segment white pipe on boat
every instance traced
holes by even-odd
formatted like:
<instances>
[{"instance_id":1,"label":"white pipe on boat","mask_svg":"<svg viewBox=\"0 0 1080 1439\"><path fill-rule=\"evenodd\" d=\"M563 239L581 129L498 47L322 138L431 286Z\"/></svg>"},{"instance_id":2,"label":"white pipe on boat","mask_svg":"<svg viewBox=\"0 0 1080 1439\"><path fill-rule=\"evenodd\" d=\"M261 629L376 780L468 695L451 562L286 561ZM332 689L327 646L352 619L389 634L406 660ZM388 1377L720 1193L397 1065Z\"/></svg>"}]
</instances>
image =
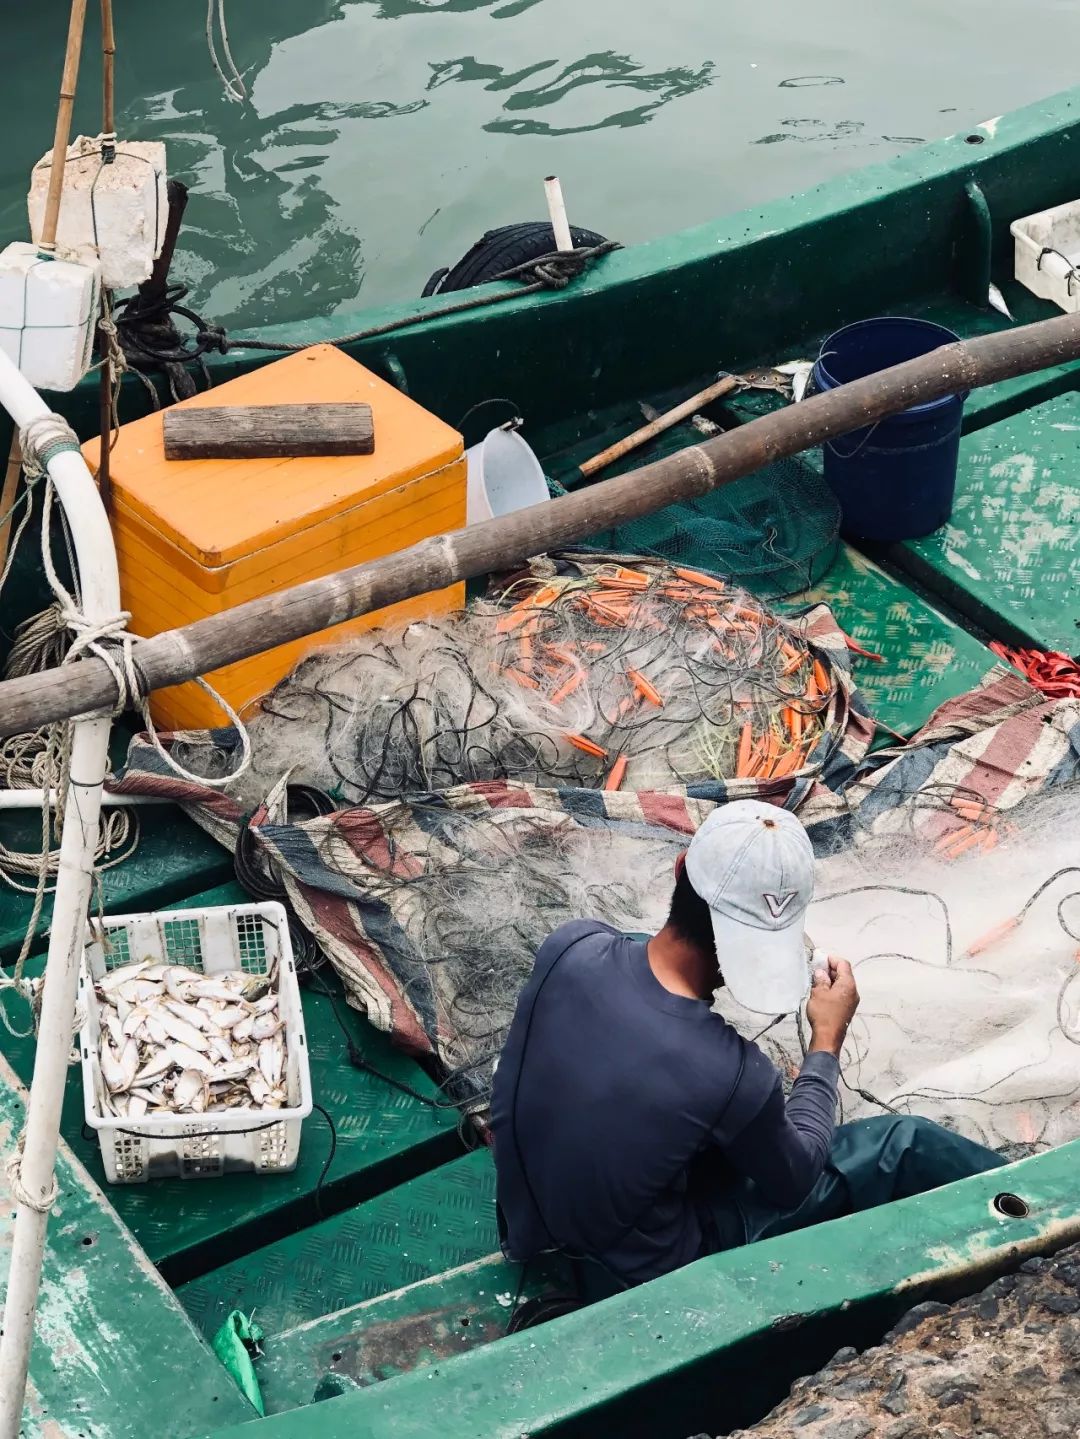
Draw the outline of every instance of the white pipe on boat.
<instances>
[{"instance_id":1,"label":"white pipe on boat","mask_svg":"<svg viewBox=\"0 0 1080 1439\"><path fill-rule=\"evenodd\" d=\"M574 247L567 216L561 184L557 176L552 175L545 178L545 193L557 250L562 252L571 251Z\"/></svg>"},{"instance_id":2,"label":"white pipe on boat","mask_svg":"<svg viewBox=\"0 0 1080 1439\"><path fill-rule=\"evenodd\" d=\"M43 789L29 789L0 790L0 811L25 809L40 812L45 796ZM160 796L136 794L112 794L106 791L102 797L102 807L115 807L122 808L165 805L173 802ZM52 789L48 793L48 801L51 807L56 807L56 793Z\"/></svg>"},{"instance_id":3,"label":"white pipe on boat","mask_svg":"<svg viewBox=\"0 0 1080 1439\"><path fill-rule=\"evenodd\" d=\"M43 1205L52 1191L62 1103L68 1070L80 964L98 835L103 780L107 770L111 719L107 716L77 720L73 727L70 779L60 853L36 1053L26 1120L20 1178L27 1197ZM0 1347L0 1439L19 1438L49 1209L16 1201L16 1214ZM83 612L91 625L114 619L120 610L120 590L115 550L108 519L82 454L69 450L50 458L47 468L70 524L79 573ZM0 349L0 401L19 428L52 412Z\"/></svg>"}]
</instances>

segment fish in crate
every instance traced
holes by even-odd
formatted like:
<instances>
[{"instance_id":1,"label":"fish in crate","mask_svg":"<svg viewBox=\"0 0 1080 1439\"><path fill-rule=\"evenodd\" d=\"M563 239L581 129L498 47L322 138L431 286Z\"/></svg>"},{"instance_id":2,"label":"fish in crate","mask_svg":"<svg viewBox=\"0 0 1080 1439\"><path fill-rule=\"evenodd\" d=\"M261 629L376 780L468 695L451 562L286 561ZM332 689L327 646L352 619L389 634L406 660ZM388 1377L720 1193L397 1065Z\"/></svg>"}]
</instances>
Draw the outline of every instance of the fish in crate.
<instances>
[{"instance_id":1,"label":"fish in crate","mask_svg":"<svg viewBox=\"0 0 1080 1439\"><path fill-rule=\"evenodd\" d=\"M206 1177L237 1169L280 1171L295 1167L302 1121L312 1106L306 1039L286 915L279 903L111 918L93 926L84 954L79 996L87 1018L80 1037L86 1118L99 1135L107 1177L113 1182L135 1182L159 1176Z\"/></svg>"}]
</instances>

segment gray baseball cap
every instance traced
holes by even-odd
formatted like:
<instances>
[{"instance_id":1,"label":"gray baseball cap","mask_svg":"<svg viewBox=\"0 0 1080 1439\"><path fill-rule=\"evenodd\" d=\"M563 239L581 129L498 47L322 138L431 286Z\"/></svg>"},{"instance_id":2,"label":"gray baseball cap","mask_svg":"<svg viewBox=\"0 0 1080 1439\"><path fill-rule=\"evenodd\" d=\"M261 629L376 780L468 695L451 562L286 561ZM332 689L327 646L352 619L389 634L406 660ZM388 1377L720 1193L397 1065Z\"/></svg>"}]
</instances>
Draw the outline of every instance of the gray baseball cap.
<instances>
[{"instance_id":1,"label":"gray baseball cap","mask_svg":"<svg viewBox=\"0 0 1080 1439\"><path fill-rule=\"evenodd\" d=\"M714 811L697 831L686 854L686 872L695 891L710 906L718 958L726 987L739 1004L761 1014L778 1015L796 1011L809 991L811 972L803 921L814 891L813 851L805 829L793 813L755 800L733 801Z\"/></svg>"}]
</instances>

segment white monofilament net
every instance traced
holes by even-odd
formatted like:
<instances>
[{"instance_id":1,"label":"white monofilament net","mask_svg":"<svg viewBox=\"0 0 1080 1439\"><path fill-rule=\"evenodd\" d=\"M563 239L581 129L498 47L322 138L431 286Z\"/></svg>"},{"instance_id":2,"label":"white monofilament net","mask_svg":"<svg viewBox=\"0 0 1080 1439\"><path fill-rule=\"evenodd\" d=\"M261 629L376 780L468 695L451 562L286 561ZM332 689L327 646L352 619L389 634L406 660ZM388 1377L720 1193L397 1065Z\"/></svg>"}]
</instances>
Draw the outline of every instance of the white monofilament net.
<instances>
[{"instance_id":1,"label":"white monofilament net","mask_svg":"<svg viewBox=\"0 0 1080 1439\"><path fill-rule=\"evenodd\" d=\"M894 1110L930 1117L993 1147L1047 1147L1080 1136L1080 802L1074 786L1011 813L1015 830L989 854L975 849L952 861L909 844L869 847L832 856L819 865L816 899L807 926L815 944L852 961L862 999L842 1056L842 1118L851 1119ZM790 1016L761 1033L769 1020L742 1010L722 990L717 1007L746 1035L760 1034L759 1042L789 1075L801 1061L800 1029Z\"/></svg>"}]
</instances>

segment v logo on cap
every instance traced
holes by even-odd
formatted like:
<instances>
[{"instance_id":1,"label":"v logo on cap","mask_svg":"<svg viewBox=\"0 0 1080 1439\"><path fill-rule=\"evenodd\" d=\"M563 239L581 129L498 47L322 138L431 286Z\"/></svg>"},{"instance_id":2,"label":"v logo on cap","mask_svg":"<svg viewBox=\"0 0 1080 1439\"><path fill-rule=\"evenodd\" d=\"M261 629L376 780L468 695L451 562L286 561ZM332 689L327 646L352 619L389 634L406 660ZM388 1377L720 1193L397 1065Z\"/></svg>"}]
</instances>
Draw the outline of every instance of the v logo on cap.
<instances>
[{"instance_id":1,"label":"v logo on cap","mask_svg":"<svg viewBox=\"0 0 1080 1439\"><path fill-rule=\"evenodd\" d=\"M765 892L763 896L774 919L780 919L784 912L796 896L797 891L792 890L779 895Z\"/></svg>"}]
</instances>

